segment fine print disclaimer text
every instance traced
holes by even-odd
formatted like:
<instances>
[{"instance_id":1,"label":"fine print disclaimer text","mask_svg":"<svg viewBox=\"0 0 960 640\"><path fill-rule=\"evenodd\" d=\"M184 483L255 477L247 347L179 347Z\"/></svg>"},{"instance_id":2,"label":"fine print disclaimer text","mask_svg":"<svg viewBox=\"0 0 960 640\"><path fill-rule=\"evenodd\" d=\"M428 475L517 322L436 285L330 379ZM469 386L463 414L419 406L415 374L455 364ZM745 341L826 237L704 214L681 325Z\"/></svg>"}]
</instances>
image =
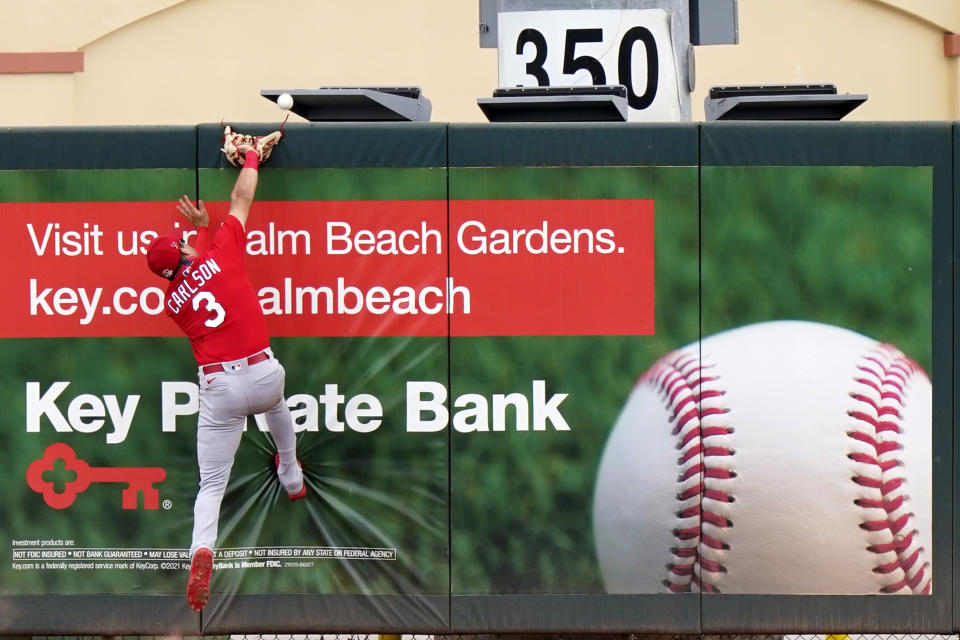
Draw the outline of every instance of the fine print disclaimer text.
<instances>
[{"instance_id":1,"label":"fine print disclaimer text","mask_svg":"<svg viewBox=\"0 0 960 640\"><path fill-rule=\"evenodd\" d=\"M190 561L188 549L128 547L79 547L72 539L12 539L12 569L19 571L68 571L101 570L150 571L190 570ZM241 569L311 568L320 560L359 560L392 561L397 559L397 550L389 548L295 546L275 547L244 547L217 549L214 554L214 568L218 570Z\"/></svg>"}]
</instances>

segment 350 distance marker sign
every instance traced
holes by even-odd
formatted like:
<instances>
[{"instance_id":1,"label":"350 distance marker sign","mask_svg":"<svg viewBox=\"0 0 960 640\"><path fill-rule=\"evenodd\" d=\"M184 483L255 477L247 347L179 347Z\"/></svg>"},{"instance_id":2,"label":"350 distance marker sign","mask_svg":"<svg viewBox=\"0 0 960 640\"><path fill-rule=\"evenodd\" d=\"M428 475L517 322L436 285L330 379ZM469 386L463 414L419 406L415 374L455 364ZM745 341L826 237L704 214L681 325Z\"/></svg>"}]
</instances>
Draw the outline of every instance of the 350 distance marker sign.
<instances>
[{"instance_id":1,"label":"350 distance marker sign","mask_svg":"<svg viewBox=\"0 0 960 640\"><path fill-rule=\"evenodd\" d=\"M572 10L499 12L498 27L499 86L504 87L553 86L576 86L622 84L627 88L630 121L679 121L682 117L678 68L671 37L670 16L664 9L645 10Z\"/></svg>"}]
</instances>

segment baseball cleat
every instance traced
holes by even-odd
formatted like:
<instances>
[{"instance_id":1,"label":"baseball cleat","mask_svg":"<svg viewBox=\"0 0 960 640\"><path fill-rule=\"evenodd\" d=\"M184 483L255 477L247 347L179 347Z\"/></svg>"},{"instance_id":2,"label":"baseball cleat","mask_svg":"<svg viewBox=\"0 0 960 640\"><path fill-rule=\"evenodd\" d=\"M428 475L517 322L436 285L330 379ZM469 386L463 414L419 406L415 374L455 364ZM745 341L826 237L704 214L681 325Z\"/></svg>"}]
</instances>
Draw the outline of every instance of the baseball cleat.
<instances>
[{"instance_id":1,"label":"baseball cleat","mask_svg":"<svg viewBox=\"0 0 960 640\"><path fill-rule=\"evenodd\" d=\"M187 597L190 607L197 612L202 611L206 605L210 596L209 587L213 566L213 558L211 550L204 548L199 548L193 556L187 590Z\"/></svg>"},{"instance_id":2,"label":"baseball cleat","mask_svg":"<svg viewBox=\"0 0 960 640\"><path fill-rule=\"evenodd\" d=\"M299 491L295 492L287 491L289 498L290 496L291 501L295 501L302 498L306 496L306 488L305 477L302 481L302 485ZM279 454L276 454L275 459L275 465L278 470L279 468ZM298 467L302 470L302 466L298 458L297 463ZM287 489L284 487L285 491ZM278 477L279 480L279 474Z\"/></svg>"}]
</instances>

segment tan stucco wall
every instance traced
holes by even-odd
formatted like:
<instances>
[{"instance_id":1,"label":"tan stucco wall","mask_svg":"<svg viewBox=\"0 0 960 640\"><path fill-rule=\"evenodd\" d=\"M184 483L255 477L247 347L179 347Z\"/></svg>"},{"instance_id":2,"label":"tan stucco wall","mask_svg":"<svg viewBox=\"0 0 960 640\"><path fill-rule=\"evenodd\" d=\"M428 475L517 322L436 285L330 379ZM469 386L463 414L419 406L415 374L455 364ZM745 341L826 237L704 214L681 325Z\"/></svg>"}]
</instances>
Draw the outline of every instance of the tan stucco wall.
<instances>
[{"instance_id":1,"label":"tan stucco wall","mask_svg":"<svg viewBox=\"0 0 960 640\"><path fill-rule=\"evenodd\" d=\"M740 0L740 45L697 48L699 97L695 102L694 120L702 119L703 96L710 85L721 84L800 83L833 82L842 93L867 93L869 100L847 117L852 120L939 120L960 118L960 69L957 58L946 58L943 53L943 30L925 21L930 17L946 18L952 15L952 26L960 31L960 2L924 2L928 9L939 4L942 11L919 17L891 7L891 3L865 0ZM899 2L904 5L921 3Z\"/></svg>"},{"instance_id":2,"label":"tan stucco wall","mask_svg":"<svg viewBox=\"0 0 960 640\"><path fill-rule=\"evenodd\" d=\"M0 0L6 28L0 52L82 50L85 56L83 72L50 74L0 74L0 125L70 125L187 124L216 121L277 121L282 114L259 94L261 89L301 89L341 85L420 85L433 104L432 121L484 122L475 100L490 95L497 84L497 51L478 47L478 0L351 0L347 2L328 0L89 0L82 2ZM703 120L703 98L711 85L727 84L834 82L841 92L870 94L868 102L847 117L862 120L960 120L960 59L943 55L943 33L960 31L960 2L951 0L739 0L740 45L697 47L697 89L692 97L693 120Z\"/></svg>"}]
</instances>

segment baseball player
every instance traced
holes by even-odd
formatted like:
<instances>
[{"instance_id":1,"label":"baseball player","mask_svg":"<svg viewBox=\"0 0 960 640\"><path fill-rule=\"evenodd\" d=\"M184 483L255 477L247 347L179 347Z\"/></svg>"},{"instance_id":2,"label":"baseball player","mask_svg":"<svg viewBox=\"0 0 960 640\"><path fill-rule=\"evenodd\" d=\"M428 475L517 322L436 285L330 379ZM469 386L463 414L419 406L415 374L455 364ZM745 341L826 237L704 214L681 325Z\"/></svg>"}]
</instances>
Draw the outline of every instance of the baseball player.
<instances>
[{"instance_id":1,"label":"baseball player","mask_svg":"<svg viewBox=\"0 0 960 640\"><path fill-rule=\"evenodd\" d=\"M208 600L220 506L248 415L263 413L278 452L275 461L279 482L293 501L305 496L306 487L296 454L296 439L291 415L284 397L285 371L270 349L265 319L244 267L246 238L245 226L258 182L259 153L250 145L240 145L244 162L231 194L229 215L210 239L207 225L210 218L201 200L196 207L186 195L179 199L176 207L198 230L194 248L176 235L156 238L148 248L147 261L152 272L170 281L165 297L166 312L189 338L199 369L199 406L197 447L200 481L194 509L194 524L191 547L191 569L187 589L187 601L196 612L204 608Z\"/></svg>"}]
</instances>

